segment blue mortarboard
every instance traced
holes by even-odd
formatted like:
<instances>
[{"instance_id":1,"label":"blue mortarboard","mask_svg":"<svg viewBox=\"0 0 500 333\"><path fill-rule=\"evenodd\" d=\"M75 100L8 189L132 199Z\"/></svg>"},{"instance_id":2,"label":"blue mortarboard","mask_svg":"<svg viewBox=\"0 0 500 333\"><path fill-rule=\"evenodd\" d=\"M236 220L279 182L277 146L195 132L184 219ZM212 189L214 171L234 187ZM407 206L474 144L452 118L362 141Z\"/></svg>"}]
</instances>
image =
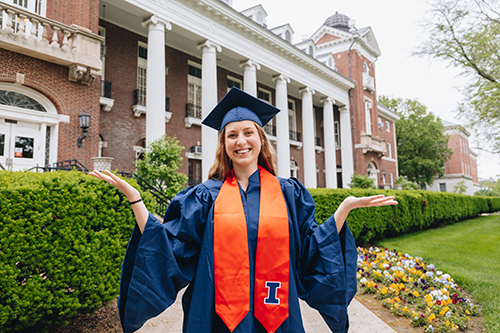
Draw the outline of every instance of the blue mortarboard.
<instances>
[{"instance_id":1,"label":"blue mortarboard","mask_svg":"<svg viewBox=\"0 0 500 333\"><path fill-rule=\"evenodd\" d=\"M220 101L202 122L203 124L219 131L223 129L228 123L237 121L248 120L254 121L262 127L270 121L280 110L277 108L233 86L230 90Z\"/></svg>"}]
</instances>

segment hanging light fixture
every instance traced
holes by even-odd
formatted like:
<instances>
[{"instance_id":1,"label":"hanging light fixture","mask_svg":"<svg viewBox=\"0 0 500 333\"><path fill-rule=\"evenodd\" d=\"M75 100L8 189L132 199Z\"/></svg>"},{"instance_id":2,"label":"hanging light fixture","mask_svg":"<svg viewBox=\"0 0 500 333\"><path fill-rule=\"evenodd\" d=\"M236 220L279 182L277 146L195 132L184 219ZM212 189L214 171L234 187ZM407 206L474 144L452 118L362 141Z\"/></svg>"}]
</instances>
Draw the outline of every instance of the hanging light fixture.
<instances>
[{"instance_id":1,"label":"hanging light fixture","mask_svg":"<svg viewBox=\"0 0 500 333\"><path fill-rule=\"evenodd\" d=\"M77 142L77 146L80 147L82 146L82 142L87 136L88 129L90 126L90 124L91 116L83 110L83 112L78 116L79 120L80 126L83 132L83 137L78 138Z\"/></svg>"}]
</instances>

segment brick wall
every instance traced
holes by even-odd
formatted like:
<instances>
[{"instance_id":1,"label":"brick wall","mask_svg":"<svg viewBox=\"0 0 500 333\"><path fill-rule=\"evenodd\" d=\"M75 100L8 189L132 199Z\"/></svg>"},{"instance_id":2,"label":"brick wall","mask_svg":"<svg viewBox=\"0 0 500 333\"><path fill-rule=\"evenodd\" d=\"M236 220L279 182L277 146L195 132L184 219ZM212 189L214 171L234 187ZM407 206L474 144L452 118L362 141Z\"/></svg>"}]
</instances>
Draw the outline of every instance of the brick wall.
<instances>
[{"instance_id":1,"label":"brick wall","mask_svg":"<svg viewBox=\"0 0 500 333\"><path fill-rule=\"evenodd\" d=\"M93 168L91 157L97 156L99 141L99 99L100 93L99 80L88 86L68 80L68 68L3 49L0 49L0 82L14 83L16 79L16 73L25 74L24 86L45 95L54 105L58 113L70 117L70 123L59 123L58 161L76 158L88 168ZM91 124L88 131L88 135L81 148L77 147L77 138L82 136L82 131L79 124L78 115L84 110L91 115Z\"/></svg>"}]
</instances>

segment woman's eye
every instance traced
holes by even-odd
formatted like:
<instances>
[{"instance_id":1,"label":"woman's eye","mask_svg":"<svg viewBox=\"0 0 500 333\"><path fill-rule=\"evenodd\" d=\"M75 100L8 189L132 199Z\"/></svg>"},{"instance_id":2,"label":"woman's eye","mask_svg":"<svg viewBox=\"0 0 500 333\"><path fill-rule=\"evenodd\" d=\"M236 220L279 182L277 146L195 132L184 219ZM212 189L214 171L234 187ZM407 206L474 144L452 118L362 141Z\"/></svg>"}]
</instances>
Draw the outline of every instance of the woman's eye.
<instances>
[{"instance_id":1,"label":"woman's eye","mask_svg":"<svg viewBox=\"0 0 500 333\"><path fill-rule=\"evenodd\" d=\"M252 135L253 133L253 131L247 131L246 134L248 135Z\"/></svg>"},{"instance_id":2,"label":"woman's eye","mask_svg":"<svg viewBox=\"0 0 500 333\"><path fill-rule=\"evenodd\" d=\"M237 136L234 134L230 134L229 133L228 138L234 138Z\"/></svg>"}]
</instances>

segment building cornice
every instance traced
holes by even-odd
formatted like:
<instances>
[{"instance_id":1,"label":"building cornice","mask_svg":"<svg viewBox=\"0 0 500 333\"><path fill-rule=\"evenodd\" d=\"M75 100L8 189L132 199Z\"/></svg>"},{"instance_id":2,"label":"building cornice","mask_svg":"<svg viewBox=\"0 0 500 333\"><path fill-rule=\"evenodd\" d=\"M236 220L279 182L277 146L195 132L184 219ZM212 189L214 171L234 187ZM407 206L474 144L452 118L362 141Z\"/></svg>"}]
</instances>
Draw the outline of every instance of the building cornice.
<instances>
[{"instance_id":1,"label":"building cornice","mask_svg":"<svg viewBox=\"0 0 500 333\"><path fill-rule=\"evenodd\" d=\"M176 3L181 6L188 6L199 14L202 15L215 24L223 25L227 28L244 36L250 41L262 46L266 49L270 49L280 57L300 67L333 83L343 90L348 90L354 87L354 82L348 78L335 71L319 61L305 53L298 48L229 6L219 1L213 0L187 0L181 1L173 0L169 3ZM175 17L168 20L175 23ZM142 7L140 2L136 2L136 5ZM216 40L220 45L224 42ZM208 39L215 39L207 36ZM133 0L134 2L139 0ZM155 2L154 0L149 0Z\"/></svg>"}]
</instances>

